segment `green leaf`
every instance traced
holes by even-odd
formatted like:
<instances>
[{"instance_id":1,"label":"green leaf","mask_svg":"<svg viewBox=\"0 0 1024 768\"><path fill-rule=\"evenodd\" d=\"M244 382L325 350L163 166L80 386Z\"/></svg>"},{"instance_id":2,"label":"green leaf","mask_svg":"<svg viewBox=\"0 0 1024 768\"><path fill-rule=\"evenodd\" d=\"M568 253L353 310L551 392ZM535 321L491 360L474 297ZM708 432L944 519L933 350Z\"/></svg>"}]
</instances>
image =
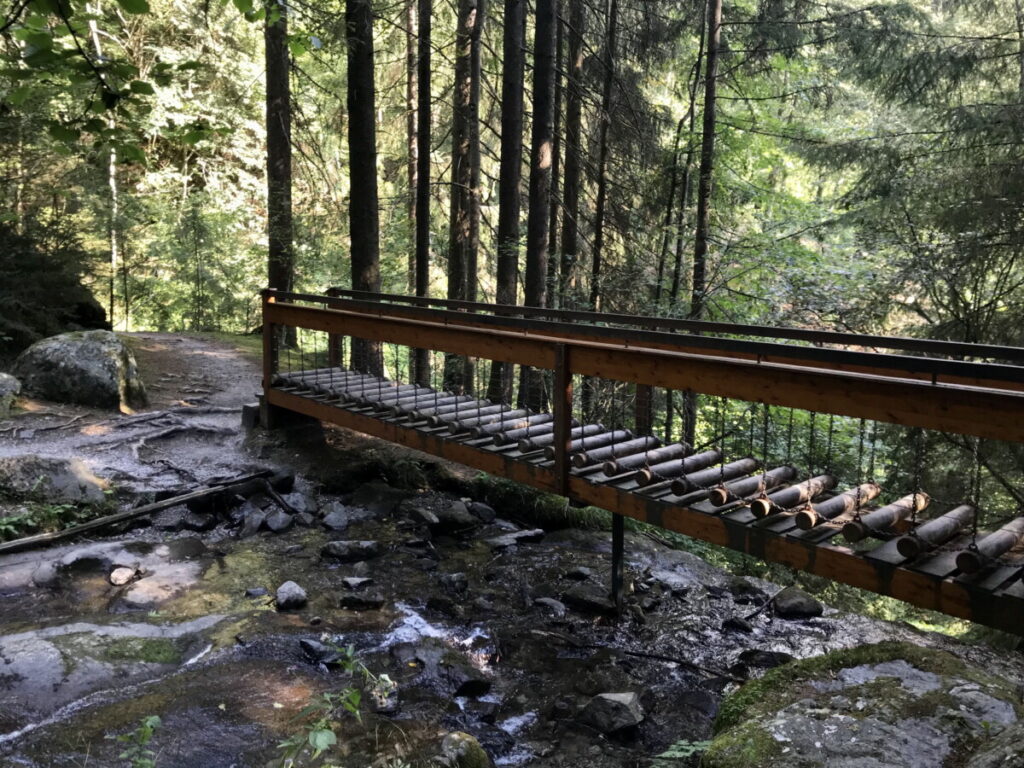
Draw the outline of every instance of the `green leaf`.
<instances>
[{"instance_id":1,"label":"green leaf","mask_svg":"<svg viewBox=\"0 0 1024 768\"><path fill-rule=\"evenodd\" d=\"M48 127L48 131L51 137L59 141L70 143L76 141L80 138L81 132L77 129L71 128L56 122L52 122Z\"/></svg>"},{"instance_id":2,"label":"green leaf","mask_svg":"<svg viewBox=\"0 0 1024 768\"><path fill-rule=\"evenodd\" d=\"M308 52L308 48L303 40L299 38L293 38L288 40L288 46L292 56L298 58Z\"/></svg>"},{"instance_id":3,"label":"green leaf","mask_svg":"<svg viewBox=\"0 0 1024 768\"><path fill-rule=\"evenodd\" d=\"M310 731L308 738L308 742L315 752L314 757L319 755L337 743L337 737L333 731L327 728Z\"/></svg>"},{"instance_id":4,"label":"green leaf","mask_svg":"<svg viewBox=\"0 0 1024 768\"><path fill-rule=\"evenodd\" d=\"M132 93L151 95L155 93L153 86L148 82L140 80L135 80L130 83L129 88Z\"/></svg>"},{"instance_id":5,"label":"green leaf","mask_svg":"<svg viewBox=\"0 0 1024 768\"><path fill-rule=\"evenodd\" d=\"M133 14L139 14L148 13L150 10L148 0L117 0L118 4L128 13Z\"/></svg>"},{"instance_id":6,"label":"green leaf","mask_svg":"<svg viewBox=\"0 0 1024 768\"><path fill-rule=\"evenodd\" d=\"M6 101L13 106L21 106L28 98L32 92L32 88L26 85L14 89L7 94Z\"/></svg>"},{"instance_id":7,"label":"green leaf","mask_svg":"<svg viewBox=\"0 0 1024 768\"><path fill-rule=\"evenodd\" d=\"M141 165L146 165L146 156L143 150L137 145L128 143L119 143L116 148L119 161L123 163L133 163Z\"/></svg>"},{"instance_id":8,"label":"green leaf","mask_svg":"<svg viewBox=\"0 0 1024 768\"><path fill-rule=\"evenodd\" d=\"M238 10L240 12L244 14L252 10L253 6L253 0L232 0L233 3Z\"/></svg>"}]
</instances>

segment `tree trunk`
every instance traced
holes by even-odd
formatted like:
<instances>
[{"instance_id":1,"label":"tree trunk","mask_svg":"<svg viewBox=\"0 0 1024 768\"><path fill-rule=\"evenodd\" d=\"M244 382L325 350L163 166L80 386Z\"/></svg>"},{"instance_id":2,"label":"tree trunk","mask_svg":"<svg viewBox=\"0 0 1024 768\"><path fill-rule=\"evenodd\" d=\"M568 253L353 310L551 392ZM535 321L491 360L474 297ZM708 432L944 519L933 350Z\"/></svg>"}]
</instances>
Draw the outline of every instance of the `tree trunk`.
<instances>
[{"instance_id":1,"label":"tree trunk","mask_svg":"<svg viewBox=\"0 0 1024 768\"><path fill-rule=\"evenodd\" d=\"M552 145L549 233L548 238L548 254L546 274L546 305L550 307L558 307L558 272L559 260L553 256L558 252L558 212L560 204L559 195L560 137L561 123L563 51L564 43L564 26L560 20L561 8L560 0L556 0L555 6L556 26L556 50Z\"/></svg>"},{"instance_id":2,"label":"tree trunk","mask_svg":"<svg viewBox=\"0 0 1024 768\"><path fill-rule=\"evenodd\" d=\"M656 308L660 305L663 289L664 275L670 247L673 240L672 234L673 214L675 203L679 170L679 156L681 139L686 123L685 116L678 121L673 148L669 187L666 199L666 206L663 227L663 237L658 260L654 302Z\"/></svg>"},{"instance_id":3,"label":"tree trunk","mask_svg":"<svg viewBox=\"0 0 1024 768\"><path fill-rule=\"evenodd\" d=\"M406 35L406 127L407 149L407 213L410 241L407 270L407 291L411 294L415 292L416 282L416 234L418 149L417 138L417 57L415 27L416 23L415 0L406 0L405 11Z\"/></svg>"},{"instance_id":4,"label":"tree trunk","mask_svg":"<svg viewBox=\"0 0 1024 768\"><path fill-rule=\"evenodd\" d=\"M417 48L418 58L417 160L416 219L415 249L416 253L415 278L415 296L427 297L429 289L430 244L430 171L431 149L431 60L432 0L418 0L419 39ZM416 383L425 386L430 384L430 358L428 349L417 349L414 353L414 375Z\"/></svg>"},{"instance_id":5,"label":"tree trunk","mask_svg":"<svg viewBox=\"0 0 1024 768\"><path fill-rule=\"evenodd\" d=\"M525 288L525 306L544 307L548 251L552 148L553 139L556 30L556 0L536 0L533 97L534 97L529 192ZM542 372L523 367L520 400L526 407L536 411L542 410L545 402Z\"/></svg>"},{"instance_id":6,"label":"tree trunk","mask_svg":"<svg viewBox=\"0 0 1024 768\"><path fill-rule=\"evenodd\" d=\"M593 310L598 310L601 293L602 264L604 243L605 213L607 201L607 170L609 150L608 137L611 118L611 102L614 79L614 67L617 32L617 18L618 0L609 0L607 35L605 47L605 67L601 106L599 134L599 152L597 172L597 190L595 206L595 220L589 307Z\"/></svg>"},{"instance_id":7,"label":"tree trunk","mask_svg":"<svg viewBox=\"0 0 1024 768\"><path fill-rule=\"evenodd\" d=\"M706 274L715 143L716 113L717 63L721 28L722 0L708 0L706 69L702 140L698 187L691 307L689 317L697 320L703 316L706 299Z\"/></svg>"},{"instance_id":8,"label":"tree trunk","mask_svg":"<svg viewBox=\"0 0 1024 768\"><path fill-rule=\"evenodd\" d=\"M376 155L373 21L371 0L346 0L346 21L348 36L347 106L349 114L349 157L351 182L350 221L352 288L359 291L379 292L381 288L379 264L379 232ZM352 368L382 376L381 343L358 339L352 339Z\"/></svg>"},{"instance_id":9,"label":"tree trunk","mask_svg":"<svg viewBox=\"0 0 1024 768\"><path fill-rule=\"evenodd\" d=\"M479 26L481 19L481 0L459 0L457 22L452 127L452 153L447 298L455 300L471 300L476 292L476 264L479 239L479 133L478 129L479 73ZM461 356L445 355L444 388L454 392L465 392L472 382L473 376L470 360Z\"/></svg>"},{"instance_id":10,"label":"tree trunk","mask_svg":"<svg viewBox=\"0 0 1024 768\"><path fill-rule=\"evenodd\" d=\"M585 21L585 0L569 0L568 60L569 64L566 91L566 112L564 182L562 191L563 205L559 290L559 306L565 307L570 303L569 294L573 290L575 270L579 255L578 232L582 169L581 130L582 121L583 67L583 36Z\"/></svg>"},{"instance_id":11,"label":"tree trunk","mask_svg":"<svg viewBox=\"0 0 1024 768\"><path fill-rule=\"evenodd\" d=\"M502 92L501 97L501 137L497 244L496 304L511 305L517 304L517 288L519 253L521 195L523 112L525 0L505 0L504 13ZM495 402L510 403L512 396L512 365L496 362L492 364L487 398Z\"/></svg>"}]
</instances>

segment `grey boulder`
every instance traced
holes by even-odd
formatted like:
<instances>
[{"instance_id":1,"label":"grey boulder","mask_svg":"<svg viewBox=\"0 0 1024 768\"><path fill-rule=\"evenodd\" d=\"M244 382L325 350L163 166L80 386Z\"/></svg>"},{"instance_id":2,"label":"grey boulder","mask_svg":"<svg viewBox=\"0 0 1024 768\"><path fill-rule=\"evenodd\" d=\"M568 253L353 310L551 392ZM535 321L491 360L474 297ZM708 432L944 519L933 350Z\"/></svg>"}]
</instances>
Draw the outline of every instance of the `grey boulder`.
<instances>
[{"instance_id":1,"label":"grey boulder","mask_svg":"<svg viewBox=\"0 0 1024 768\"><path fill-rule=\"evenodd\" d=\"M293 581L287 581L280 586L276 592L276 607L280 610L288 610L301 608L305 606L308 600L306 591Z\"/></svg>"},{"instance_id":2,"label":"grey boulder","mask_svg":"<svg viewBox=\"0 0 1024 768\"><path fill-rule=\"evenodd\" d=\"M592 698L585 706L581 714L581 719L586 723L602 733L610 734L623 729L639 725L645 717L638 694L630 691L620 693L603 693Z\"/></svg>"},{"instance_id":3,"label":"grey boulder","mask_svg":"<svg viewBox=\"0 0 1024 768\"><path fill-rule=\"evenodd\" d=\"M38 497L46 501L82 503L98 503L104 500L108 483L92 473L83 462L77 459L54 458L35 455L0 458L0 486L17 495Z\"/></svg>"},{"instance_id":4,"label":"grey boulder","mask_svg":"<svg viewBox=\"0 0 1024 768\"><path fill-rule=\"evenodd\" d=\"M37 342L21 353L14 364L13 371L23 384L25 391L48 400L104 408L128 410L145 405L147 401L145 388L139 374L134 354L115 333L103 330L73 332L47 338Z\"/></svg>"}]
</instances>

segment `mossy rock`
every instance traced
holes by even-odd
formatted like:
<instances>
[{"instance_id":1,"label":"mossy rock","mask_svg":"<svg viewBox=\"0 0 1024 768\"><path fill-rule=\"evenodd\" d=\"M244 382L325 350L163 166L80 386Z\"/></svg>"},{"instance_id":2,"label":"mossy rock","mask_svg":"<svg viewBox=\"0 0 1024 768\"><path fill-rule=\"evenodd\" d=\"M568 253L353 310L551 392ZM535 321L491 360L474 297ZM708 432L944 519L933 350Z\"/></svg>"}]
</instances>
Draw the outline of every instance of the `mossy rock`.
<instances>
[{"instance_id":1,"label":"mossy rock","mask_svg":"<svg viewBox=\"0 0 1024 768\"><path fill-rule=\"evenodd\" d=\"M765 768L782 764L812 768L839 763L852 766L936 768L960 766L967 755L1017 721L1021 714L1012 683L967 664L949 653L895 641L858 647L784 665L751 682L723 701L715 726L716 737L702 758L702 768Z\"/></svg>"},{"instance_id":2,"label":"mossy rock","mask_svg":"<svg viewBox=\"0 0 1024 768\"><path fill-rule=\"evenodd\" d=\"M453 768L492 768L493 765L489 757L477 740L472 736L463 732L454 732L446 735L442 742L442 754L445 764Z\"/></svg>"}]
</instances>

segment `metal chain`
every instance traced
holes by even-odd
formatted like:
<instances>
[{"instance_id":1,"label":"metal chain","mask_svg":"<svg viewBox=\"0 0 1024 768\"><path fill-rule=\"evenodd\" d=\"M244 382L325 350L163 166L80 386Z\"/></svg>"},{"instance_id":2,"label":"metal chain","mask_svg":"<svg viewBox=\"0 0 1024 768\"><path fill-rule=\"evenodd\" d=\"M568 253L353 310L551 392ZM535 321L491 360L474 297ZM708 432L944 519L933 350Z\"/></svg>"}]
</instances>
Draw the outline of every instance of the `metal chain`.
<instances>
[{"instance_id":1,"label":"metal chain","mask_svg":"<svg viewBox=\"0 0 1024 768\"><path fill-rule=\"evenodd\" d=\"M917 515L918 499L920 494L923 456L923 429L917 428L915 434L915 449L914 466L913 491L911 517L911 523L916 525L917 519Z\"/></svg>"},{"instance_id":2,"label":"metal chain","mask_svg":"<svg viewBox=\"0 0 1024 768\"><path fill-rule=\"evenodd\" d=\"M861 418L859 424L859 437L856 476L856 492L854 516L855 521L859 522L861 517L861 511L860 513L863 479L862 471L863 463L864 443L866 427L866 420Z\"/></svg>"}]
</instances>

